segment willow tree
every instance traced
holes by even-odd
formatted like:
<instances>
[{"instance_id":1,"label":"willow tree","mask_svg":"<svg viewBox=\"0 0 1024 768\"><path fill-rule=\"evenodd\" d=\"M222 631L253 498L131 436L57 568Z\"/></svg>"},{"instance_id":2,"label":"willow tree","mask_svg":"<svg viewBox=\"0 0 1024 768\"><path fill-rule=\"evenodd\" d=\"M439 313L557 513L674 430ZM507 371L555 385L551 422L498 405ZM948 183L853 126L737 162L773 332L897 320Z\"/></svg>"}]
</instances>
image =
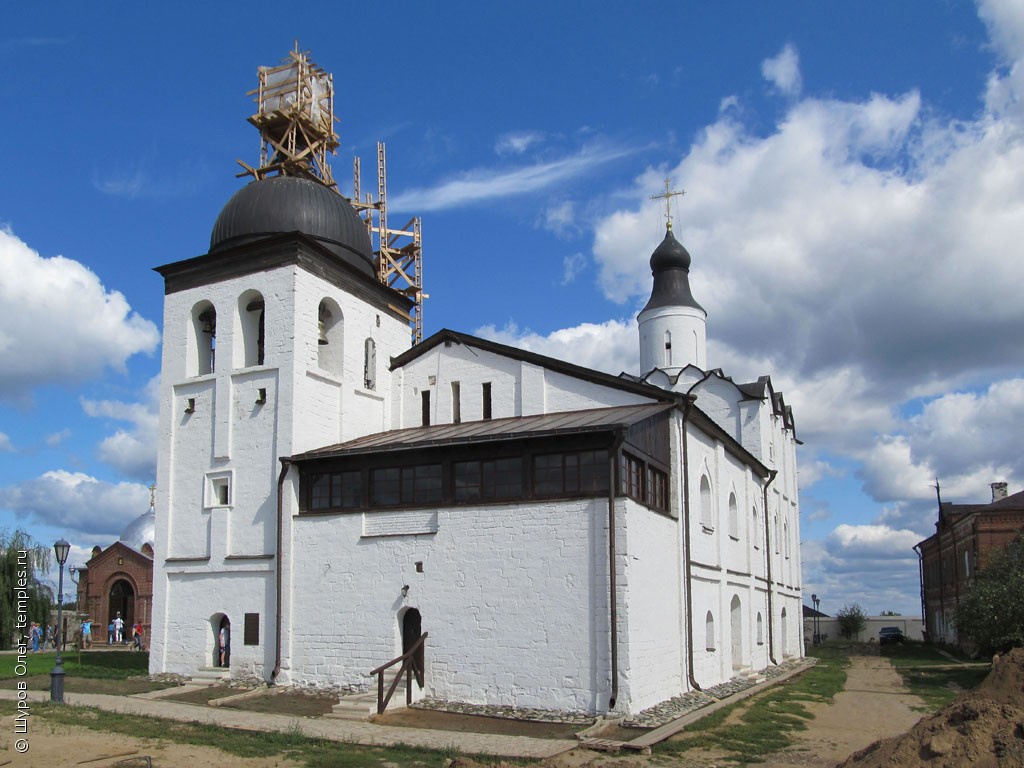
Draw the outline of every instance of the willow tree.
<instances>
[{"instance_id":1,"label":"willow tree","mask_svg":"<svg viewBox=\"0 0 1024 768\"><path fill-rule=\"evenodd\" d=\"M11 649L24 633L27 637L28 623L34 621L44 625L50 622L53 599L53 590L39 580L37 573L48 570L51 562L51 548L37 544L24 530L18 529L11 533L4 531L0 532L0 649ZM16 627L20 601L25 617L25 628Z\"/></svg>"}]
</instances>

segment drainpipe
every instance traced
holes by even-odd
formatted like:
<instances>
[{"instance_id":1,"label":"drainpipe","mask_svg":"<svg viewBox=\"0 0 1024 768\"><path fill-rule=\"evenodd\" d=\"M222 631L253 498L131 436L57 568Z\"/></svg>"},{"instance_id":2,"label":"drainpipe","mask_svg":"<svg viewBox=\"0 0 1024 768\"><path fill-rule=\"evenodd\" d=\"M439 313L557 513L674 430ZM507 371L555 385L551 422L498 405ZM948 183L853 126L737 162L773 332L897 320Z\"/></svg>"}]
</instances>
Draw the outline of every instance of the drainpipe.
<instances>
[{"instance_id":1,"label":"drainpipe","mask_svg":"<svg viewBox=\"0 0 1024 768\"><path fill-rule=\"evenodd\" d=\"M769 659L773 664L778 665L778 661L774 658L773 603L773 587L771 561L771 544L768 508L768 489L777 476L777 470L770 470L768 479L763 488L763 505L765 536L765 548L768 606L768 643Z\"/></svg>"},{"instance_id":2,"label":"drainpipe","mask_svg":"<svg viewBox=\"0 0 1024 768\"><path fill-rule=\"evenodd\" d=\"M615 519L615 499L620 480L616 476L618 454L625 437L619 433L615 439L609 453L608 529L609 567L609 604L611 683L611 695L609 701L609 710L615 709L618 693L618 654L617 609L616 546Z\"/></svg>"},{"instance_id":3,"label":"drainpipe","mask_svg":"<svg viewBox=\"0 0 1024 768\"><path fill-rule=\"evenodd\" d=\"M694 672L694 643L693 620L692 585L690 508L689 475L688 446L686 425L696 398L694 394L687 394L683 404L683 418L680 426L681 432L683 479L683 519L684 549L686 609L687 665L688 682L693 690L701 691L702 689L695 679Z\"/></svg>"},{"instance_id":4,"label":"drainpipe","mask_svg":"<svg viewBox=\"0 0 1024 768\"><path fill-rule=\"evenodd\" d=\"M921 599L921 614L924 626L925 634L927 638L928 620L926 609L925 589L923 573L923 552L920 548L920 544L915 544L912 548L918 556L919 560L919 583Z\"/></svg>"},{"instance_id":5,"label":"drainpipe","mask_svg":"<svg viewBox=\"0 0 1024 768\"><path fill-rule=\"evenodd\" d=\"M283 587L282 574L283 564L282 551L283 529L283 491L285 479L289 469L292 465L288 458L281 458L281 469L278 480L277 507L275 589L275 665L271 675L271 684L275 683L281 667L282 626L282 601Z\"/></svg>"}]
</instances>

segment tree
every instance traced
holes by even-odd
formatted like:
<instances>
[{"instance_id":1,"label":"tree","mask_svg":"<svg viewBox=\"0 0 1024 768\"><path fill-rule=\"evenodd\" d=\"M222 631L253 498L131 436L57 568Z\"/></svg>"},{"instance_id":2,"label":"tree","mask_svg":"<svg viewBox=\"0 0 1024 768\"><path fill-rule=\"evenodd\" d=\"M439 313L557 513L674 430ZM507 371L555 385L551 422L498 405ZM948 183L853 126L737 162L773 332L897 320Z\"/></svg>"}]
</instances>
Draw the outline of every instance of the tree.
<instances>
[{"instance_id":1,"label":"tree","mask_svg":"<svg viewBox=\"0 0 1024 768\"><path fill-rule=\"evenodd\" d=\"M843 607L836 615L839 625L839 631L846 639L851 639L860 634L866 626L866 615L861 607L856 602L852 605Z\"/></svg>"},{"instance_id":2,"label":"tree","mask_svg":"<svg viewBox=\"0 0 1024 768\"><path fill-rule=\"evenodd\" d=\"M11 533L0 531L0 649L11 649L22 636L28 634L28 623L34 621L44 625L49 623L54 596L50 588L38 580L36 572L49 569L51 550L47 547L37 544L24 530L18 529ZM25 627L16 627L19 610L23 610L25 615Z\"/></svg>"},{"instance_id":3,"label":"tree","mask_svg":"<svg viewBox=\"0 0 1024 768\"><path fill-rule=\"evenodd\" d=\"M972 639L982 651L997 652L1024 645L1024 535L1001 550L993 553L989 562L984 568L978 570L966 594L961 597L955 613L954 620L960 637Z\"/></svg>"}]
</instances>

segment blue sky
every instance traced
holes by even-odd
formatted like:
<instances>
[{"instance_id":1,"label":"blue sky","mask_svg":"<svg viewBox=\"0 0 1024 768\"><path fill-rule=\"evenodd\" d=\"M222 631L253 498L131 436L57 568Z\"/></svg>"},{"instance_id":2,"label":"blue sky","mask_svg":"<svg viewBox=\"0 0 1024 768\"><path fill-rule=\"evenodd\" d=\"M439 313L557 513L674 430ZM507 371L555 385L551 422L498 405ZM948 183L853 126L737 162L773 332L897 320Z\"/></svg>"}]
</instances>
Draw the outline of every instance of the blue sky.
<instances>
[{"instance_id":1,"label":"blue sky","mask_svg":"<svg viewBox=\"0 0 1024 768\"><path fill-rule=\"evenodd\" d=\"M107 545L147 506L154 469L162 284L152 267L204 253L217 212L240 185L235 159L256 163L259 134L247 123L257 66L278 64L297 39L334 78L341 147L333 165L342 190L349 192L354 154L371 177L377 139L387 141L390 212L423 216L427 333L449 326L605 370L638 372L636 313L650 294L649 256L664 232L658 207L650 201L667 176L688 193L674 208L676 232L693 256L693 292L708 311L709 364L744 382L767 372L794 408L800 439L804 584L828 613L857 600L869 611L919 611L914 543L933 531L935 477L948 501L986 501L993 480L1024 488L1019 429L1024 412L1024 272L1019 253L1024 234L1024 13L1017 1L982 2L590 3L308 3L288 22L278 4L179 4L103 10L77 3L24 4L6 9L0 40L5 150L0 166L0 526L25 528L45 544L63 535L75 545L71 562L83 562L93 544Z\"/></svg>"}]
</instances>

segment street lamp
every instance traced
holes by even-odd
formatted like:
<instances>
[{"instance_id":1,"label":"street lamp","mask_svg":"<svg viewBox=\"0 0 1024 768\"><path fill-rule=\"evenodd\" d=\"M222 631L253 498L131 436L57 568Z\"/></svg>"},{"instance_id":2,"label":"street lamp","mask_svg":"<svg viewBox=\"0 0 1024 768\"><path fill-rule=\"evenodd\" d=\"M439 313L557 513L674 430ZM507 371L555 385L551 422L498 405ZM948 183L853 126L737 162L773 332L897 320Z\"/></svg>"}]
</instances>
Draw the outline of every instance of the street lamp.
<instances>
[{"instance_id":1,"label":"street lamp","mask_svg":"<svg viewBox=\"0 0 1024 768\"><path fill-rule=\"evenodd\" d=\"M816 594L812 594L811 598L815 613L813 617L814 635L813 641L815 646L820 643L820 623L819 619L820 613L818 609L820 602L818 597Z\"/></svg>"},{"instance_id":2,"label":"street lamp","mask_svg":"<svg viewBox=\"0 0 1024 768\"><path fill-rule=\"evenodd\" d=\"M70 544L61 538L54 545L55 557L60 566L58 592L58 613L57 632L59 636L62 632L63 582L63 570L70 551ZM55 666L51 673L50 700L57 703L63 703L64 684L64 671L62 666L61 647L63 637L57 644Z\"/></svg>"}]
</instances>

